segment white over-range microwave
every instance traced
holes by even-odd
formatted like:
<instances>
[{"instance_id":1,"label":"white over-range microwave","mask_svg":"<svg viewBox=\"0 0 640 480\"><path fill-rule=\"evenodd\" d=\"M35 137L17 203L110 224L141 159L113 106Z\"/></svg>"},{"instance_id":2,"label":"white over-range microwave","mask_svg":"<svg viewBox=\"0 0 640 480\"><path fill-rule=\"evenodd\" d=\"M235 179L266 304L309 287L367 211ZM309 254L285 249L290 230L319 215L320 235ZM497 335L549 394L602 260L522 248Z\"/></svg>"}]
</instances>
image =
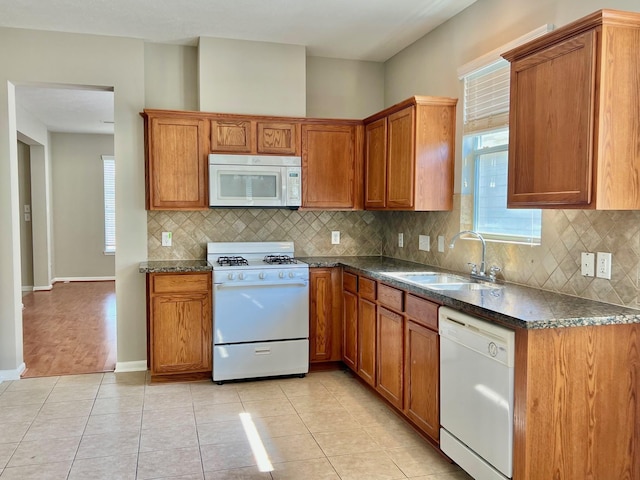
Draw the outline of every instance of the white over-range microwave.
<instances>
[{"instance_id":1,"label":"white over-range microwave","mask_svg":"<svg viewBox=\"0 0 640 480\"><path fill-rule=\"evenodd\" d=\"M209 206L214 207L267 207L298 208L301 204L301 157L278 156L209 154Z\"/></svg>"}]
</instances>

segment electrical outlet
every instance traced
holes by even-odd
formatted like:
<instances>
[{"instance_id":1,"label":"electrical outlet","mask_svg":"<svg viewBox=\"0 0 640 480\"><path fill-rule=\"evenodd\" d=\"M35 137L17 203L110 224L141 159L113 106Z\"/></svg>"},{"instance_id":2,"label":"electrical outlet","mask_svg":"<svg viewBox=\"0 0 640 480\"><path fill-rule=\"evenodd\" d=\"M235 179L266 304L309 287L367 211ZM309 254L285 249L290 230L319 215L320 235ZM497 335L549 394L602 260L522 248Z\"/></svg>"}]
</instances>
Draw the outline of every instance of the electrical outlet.
<instances>
[{"instance_id":1,"label":"electrical outlet","mask_svg":"<svg viewBox=\"0 0 640 480\"><path fill-rule=\"evenodd\" d=\"M444 236L440 235L439 237L438 235L438 252L444 252L445 250L445 243Z\"/></svg>"},{"instance_id":2,"label":"electrical outlet","mask_svg":"<svg viewBox=\"0 0 640 480\"><path fill-rule=\"evenodd\" d=\"M340 244L340 231L332 231L331 234L331 244L335 245Z\"/></svg>"},{"instance_id":3,"label":"electrical outlet","mask_svg":"<svg viewBox=\"0 0 640 480\"><path fill-rule=\"evenodd\" d=\"M172 232L162 232L162 238L161 242L162 246L167 247L171 247L172 245Z\"/></svg>"},{"instance_id":4,"label":"electrical outlet","mask_svg":"<svg viewBox=\"0 0 640 480\"><path fill-rule=\"evenodd\" d=\"M594 277L595 273L595 253L581 252L581 274L586 277Z\"/></svg>"},{"instance_id":5,"label":"electrical outlet","mask_svg":"<svg viewBox=\"0 0 640 480\"><path fill-rule=\"evenodd\" d=\"M430 252L430 236L426 235L419 235L419 250Z\"/></svg>"},{"instance_id":6,"label":"electrical outlet","mask_svg":"<svg viewBox=\"0 0 640 480\"><path fill-rule=\"evenodd\" d=\"M398 247L403 248L404 244L404 237L403 233L398 233Z\"/></svg>"},{"instance_id":7,"label":"electrical outlet","mask_svg":"<svg viewBox=\"0 0 640 480\"><path fill-rule=\"evenodd\" d=\"M597 264L596 275L598 278L611 279L611 269L612 257L611 253L603 252L597 252Z\"/></svg>"}]
</instances>

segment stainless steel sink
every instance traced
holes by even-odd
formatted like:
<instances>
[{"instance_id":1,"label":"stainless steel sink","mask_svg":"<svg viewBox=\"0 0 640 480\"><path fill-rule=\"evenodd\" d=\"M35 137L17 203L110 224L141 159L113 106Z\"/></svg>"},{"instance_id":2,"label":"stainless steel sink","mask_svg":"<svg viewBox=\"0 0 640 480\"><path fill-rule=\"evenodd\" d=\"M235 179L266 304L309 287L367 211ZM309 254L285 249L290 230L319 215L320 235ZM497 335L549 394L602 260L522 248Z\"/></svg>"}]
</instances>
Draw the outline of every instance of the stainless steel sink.
<instances>
[{"instance_id":1,"label":"stainless steel sink","mask_svg":"<svg viewBox=\"0 0 640 480\"><path fill-rule=\"evenodd\" d=\"M405 281L425 286L432 284L448 284L455 283L457 284L470 281L463 277L451 274L448 274L440 272L385 272L382 274Z\"/></svg>"},{"instance_id":2,"label":"stainless steel sink","mask_svg":"<svg viewBox=\"0 0 640 480\"><path fill-rule=\"evenodd\" d=\"M422 287L437 291L469 291L493 289L498 289L502 286L492 283L486 282L477 282L461 276L439 272L385 272L382 274L404 281L422 286Z\"/></svg>"}]
</instances>

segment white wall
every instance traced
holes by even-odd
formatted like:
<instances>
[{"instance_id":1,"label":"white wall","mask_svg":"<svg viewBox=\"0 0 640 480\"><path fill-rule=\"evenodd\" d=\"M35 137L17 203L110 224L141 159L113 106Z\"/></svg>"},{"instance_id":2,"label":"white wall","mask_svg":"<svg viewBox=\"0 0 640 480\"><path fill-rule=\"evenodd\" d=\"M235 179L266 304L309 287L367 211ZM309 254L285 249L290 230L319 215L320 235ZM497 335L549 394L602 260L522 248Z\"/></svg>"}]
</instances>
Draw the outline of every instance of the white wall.
<instances>
[{"instance_id":1,"label":"white wall","mask_svg":"<svg viewBox=\"0 0 640 480\"><path fill-rule=\"evenodd\" d=\"M90 279L114 277L115 273L115 255L104 255L104 211L103 164L102 155L113 155L114 135L89 134L53 133L51 137L52 167L52 182L54 263L53 272L55 278Z\"/></svg>"},{"instance_id":2,"label":"white wall","mask_svg":"<svg viewBox=\"0 0 640 480\"><path fill-rule=\"evenodd\" d=\"M308 117L323 118L345 118L362 119L384 109L384 64L379 62L370 62L335 59L320 57L307 57L306 78L306 113Z\"/></svg>"},{"instance_id":3,"label":"white wall","mask_svg":"<svg viewBox=\"0 0 640 480\"><path fill-rule=\"evenodd\" d=\"M199 105L198 80L198 47L151 43L146 43L144 47L145 65L145 108L156 109L187 110L198 110Z\"/></svg>"},{"instance_id":4,"label":"white wall","mask_svg":"<svg viewBox=\"0 0 640 480\"><path fill-rule=\"evenodd\" d=\"M118 314L118 363L144 360L146 356L145 311L145 279L138 271L138 263L146 257L146 212L144 208L144 174L143 127L139 112L144 108L144 45L141 40L122 38L47 32L18 29L0 28L0 154L0 222L3 226L0 233L0 375L10 376L20 369L22 362L22 346L20 297L19 242L15 100L14 84L36 82L60 84L113 86L115 114L116 198L116 223L118 251L116 257L116 295Z\"/></svg>"},{"instance_id":5,"label":"white wall","mask_svg":"<svg viewBox=\"0 0 640 480\"><path fill-rule=\"evenodd\" d=\"M33 259L32 236L32 228L31 213L27 221L24 210L25 205L31 206L31 179L30 156L30 149L29 145L19 141L18 146L19 193L20 225L21 265L22 287L33 287Z\"/></svg>"},{"instance_id":6,"label":"white wall","mask_svg":"<svg viewBox=\"0 0 640 480\"><path fill-rule=\"evenodd\" d=\"M257 114L285 116L305 116L306 110L305 94L306 88L305 46L201 37L199 43L199 74L200 110L212 112Z\"/></svg>"}]
</instances>

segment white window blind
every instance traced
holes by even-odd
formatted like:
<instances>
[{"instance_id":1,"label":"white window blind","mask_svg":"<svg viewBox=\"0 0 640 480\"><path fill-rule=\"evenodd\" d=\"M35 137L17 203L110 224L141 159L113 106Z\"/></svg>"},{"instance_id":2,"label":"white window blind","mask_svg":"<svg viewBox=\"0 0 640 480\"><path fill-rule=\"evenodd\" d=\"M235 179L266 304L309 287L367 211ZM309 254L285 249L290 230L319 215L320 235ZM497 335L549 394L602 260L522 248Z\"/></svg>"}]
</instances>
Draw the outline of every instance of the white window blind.
<instances>
[{"instance_id":1,"label":"white window blind","mask_svg":"<svg viewBox=\"0 0 640 480\"><path fill-rule=\"evenodd\" d=\"M508 125L510 74L510 64L505 60L499 60L483 68L464 78L464 134L475 132L484 131Z\"/></svg>"},{"instance_id":2,"label":"white window blind","mask_svg":"<svg viewBox=\"0 0 640 480\"><path fill-rule=\"evenodd\" d=\"M115 254L116 243L115 230L115 160L113 156L102 155L103 162L104 180L104 217L105 241L104 254Z\"/></svg>"},{"instance_id":3,"label":"white window blind","mask_svg":"<svg viewBox=\"0 0 640 480\"><path fill-rule=\"evenodd\" d=\"M459 76L464 82L463 127L464 132L463 153L465 160L463 167L463 192L470 192L465 186L472 186L473 194L473 229L489 239L517 243L539 244L541 236L541 209L507 209L508 147L509 104L510 90L510 64L499 54L552 30L552 25L546 25L458 69Z\"/></svg>"}]
</instances>

